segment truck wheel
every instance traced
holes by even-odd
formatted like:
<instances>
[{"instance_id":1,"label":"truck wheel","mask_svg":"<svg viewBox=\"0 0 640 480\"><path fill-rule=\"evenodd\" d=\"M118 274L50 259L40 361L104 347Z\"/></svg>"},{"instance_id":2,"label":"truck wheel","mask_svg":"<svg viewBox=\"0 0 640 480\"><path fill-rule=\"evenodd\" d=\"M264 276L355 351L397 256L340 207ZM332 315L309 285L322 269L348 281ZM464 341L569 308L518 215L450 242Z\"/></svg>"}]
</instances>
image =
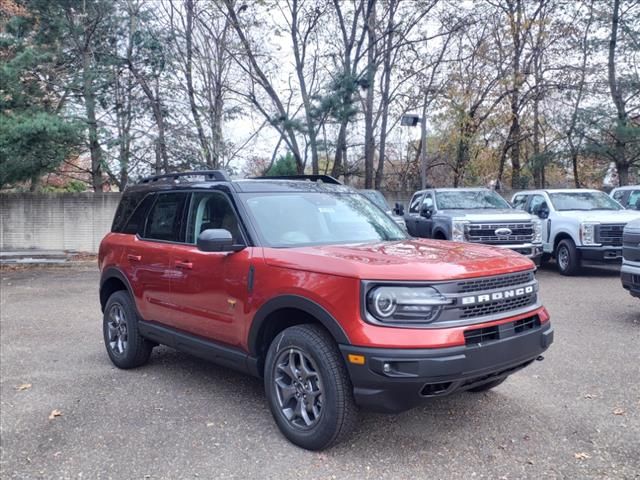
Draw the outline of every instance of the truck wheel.
<instances>
[{"instance_id":1,"label":"truck wheel","mask_svg":"<svg viewBox=\"0 0 640 480\"><path fill-rule=\"evenodd\" d=\"M564 239L559 244L556 251L556 264L557 262L559 272L563 275L570 276L577 274L580 268L580 263L579 254L572 239Z\"/></svg>"},{"instance_id":2,"label":"truck wheel","mask_svg":"<svg viewBox=\"0 0 640 480\"><path fill-rule=\"evenodd\" d=\"M103 336L108 355L115 366L122 369L128 369L138 367L146 363L149 359L153 348L153 344L141 336L138 329L136 309L130 296L127 291L117 291L110 296L105 307L103 319Z\"/></svg>"},{"instance_id":3,"label":"truck wheel","mask_svg":"<svg viewBox=\"0 0 640 480\"><path fill-rule=\"evenodd\" d=\"M353 397L352 385L342 358L335 342L328 332L318 325L298 325L286 329L275 337L269 348L265 363L265 389L270 409L279 428L286 438L293 443L308 450L322 450L343 439L349 434L356 422L357 410Z\"/></svg>"},{"instance_id":4,"label":"truck wheel","mask_svg":"<svg viewBox=\"0 0 640 480\"><path fill-rule=\"evenodd\" d=\"M498 386L504 382L508 377L505 377L500 379L489 382L474 388L468 390L469 392L476 393L484 392L492 389Z\"/></svg>"}]
</instances>

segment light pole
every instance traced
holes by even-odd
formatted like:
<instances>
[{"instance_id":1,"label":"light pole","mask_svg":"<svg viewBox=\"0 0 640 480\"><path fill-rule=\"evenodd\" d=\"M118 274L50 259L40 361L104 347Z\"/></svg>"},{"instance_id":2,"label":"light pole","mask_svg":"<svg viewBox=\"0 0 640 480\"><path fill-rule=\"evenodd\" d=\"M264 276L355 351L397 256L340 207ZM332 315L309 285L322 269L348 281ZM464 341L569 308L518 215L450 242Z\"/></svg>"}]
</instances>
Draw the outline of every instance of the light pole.
<instances>
[{"instance_id":1,"label":"light pole","mask_svg":"<svg viewBox=\"0 0 640 480\"><path fill-rule=\"evenodd\" d=\"M426 145L427 140L426 119L425 114L421 117L415 114L404 114L401 118L401 126L415 127L419 122L421 127L421 139L420 162L420 168L421 188L425 189L427 184L426 180L427 172Z\"/></svg>"}]
</instances>

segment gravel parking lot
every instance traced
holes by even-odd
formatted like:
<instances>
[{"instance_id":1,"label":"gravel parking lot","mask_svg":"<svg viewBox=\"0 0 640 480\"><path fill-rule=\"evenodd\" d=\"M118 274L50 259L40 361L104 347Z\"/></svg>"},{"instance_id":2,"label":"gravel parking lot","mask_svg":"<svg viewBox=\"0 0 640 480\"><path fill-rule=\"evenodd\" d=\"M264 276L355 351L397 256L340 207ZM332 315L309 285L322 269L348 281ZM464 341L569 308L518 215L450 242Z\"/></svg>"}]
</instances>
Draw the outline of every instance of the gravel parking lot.
<instances>
[{"instance_id":1,"label":"gravel parking lot","mask_svg":"<svg viewBox=\"0 0 640 480\"><path fill-rule=\"evenodd\" d=\"M493 391L482 394L467 393L431 401L423 407L396 416L362 413L359 426L351 440L323 453L306 452L288 443L279 433L268 410L260 381L201 361L166 348L156 349L149 365L134 371L118 371L108 360L101 338L101 318L97 292L98 272L91 267L2 271L0 341L1 435L0 478L112 478L116 479L271 478L374 478L640 478L640 301L629 296L621 287L616 271L592 270L577 278L560 277L551 267L538 273L543 299L551 313L557 338L543 362L537 362Z\"/></svg>"}]
</instances>

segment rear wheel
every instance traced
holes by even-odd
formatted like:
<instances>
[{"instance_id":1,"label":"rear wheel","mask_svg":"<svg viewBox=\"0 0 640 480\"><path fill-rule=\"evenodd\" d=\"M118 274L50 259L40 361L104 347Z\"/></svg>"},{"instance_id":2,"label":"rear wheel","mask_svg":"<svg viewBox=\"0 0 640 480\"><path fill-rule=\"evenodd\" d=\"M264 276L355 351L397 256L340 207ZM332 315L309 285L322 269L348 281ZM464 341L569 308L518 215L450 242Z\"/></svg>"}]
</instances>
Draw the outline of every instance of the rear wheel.
<instances>
[{"instance_id":1,"label":"rear wheel","mask_svg":"<svg viewBox=\"0 0 640 480\"><path fill-rule=\"evenodd\" d=\"M504 382L508 377L505 377L500 379L489 382L474 388L468 390L469 392L476 393L484 392L492 389L498 386Z\"/></svg>"},{"instance_id":2,"label":"rear wheel","mask_svg":"<svg viewBox=\"0 0 640 480\"><path fill-rule=\"evenodd\" d=\"M355 424L357 411L353 398L352 387L347 371L335 341L322 327L315 325L300 325L286 329L275 337L269 349L265 364L265 388L270 409L279 428L286 438L296 445L309 450L322 450L340 441L348 435Z\"/></svg>"},{"instance_id":3,"label":"rear wheel","mask_svg":"<svg viewBox=\"0 0 640 480\"><path fill-rule=\"evenodd\" d=\"M141 336L138 329L138 319L134 304L127 291L117 291L110 296L105 306L103 320L103 336L108 355L116 367L124 369L134 368L147 363L154 345Z\"/></svg>"},{"instance_id":4,"label":"rear wheel","mask_svg":"<svg viewBox=\"0 0 640 480\"><path fill-rule=\"evenodd\" d=\"M557 262L559 272L563 275L570 276L577 274L580 268L580 258L574 242L570 239L563 239L558 245L556 252L556 264Z\"/></svg>"}]
</instances>

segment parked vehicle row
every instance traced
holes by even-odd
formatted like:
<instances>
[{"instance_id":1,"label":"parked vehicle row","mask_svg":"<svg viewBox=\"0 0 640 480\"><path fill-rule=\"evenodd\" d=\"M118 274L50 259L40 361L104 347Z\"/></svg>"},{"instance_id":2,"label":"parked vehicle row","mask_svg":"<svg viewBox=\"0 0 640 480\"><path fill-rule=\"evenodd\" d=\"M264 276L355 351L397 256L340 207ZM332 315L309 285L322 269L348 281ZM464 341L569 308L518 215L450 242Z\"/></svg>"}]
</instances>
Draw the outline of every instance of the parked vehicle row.
<instances>
[{"instance_id":1,"label":"parked vehicle row","mask_svg":"<svg viewBox=\"0 0 640 480\"><path fill-rule=\"evenodd\" d=\"M404 411L435 397L462 391L479 392L491 389L538 359L554 340L549 314L540 301L533 263L522 255L477 244L463 244L412 238L390 217L356 191L326 176L231 181L222 170L151 177L125 190L111 230L99 246L100 300L103 313L103 336L108 356L117 367L127 369L146 364L155 345L164 344L263 378L268 405L281 432L292 442L307 449L321 450L344 438L355 424L357 407L390 412Z\"/></svg>"},{"instance_id":2,"label":"parked vehicle row","mask_svg":"<svg viewBox=\"0 0 640 480\"><path fill-rule=\"evenodd\" d=\"M636 185L632 186L627 186L614 188L610 193L610 196L615 200L619 202L624 208L629 209L636 210L640 210L640 185Z\"/></svg>"}]
</instances>

